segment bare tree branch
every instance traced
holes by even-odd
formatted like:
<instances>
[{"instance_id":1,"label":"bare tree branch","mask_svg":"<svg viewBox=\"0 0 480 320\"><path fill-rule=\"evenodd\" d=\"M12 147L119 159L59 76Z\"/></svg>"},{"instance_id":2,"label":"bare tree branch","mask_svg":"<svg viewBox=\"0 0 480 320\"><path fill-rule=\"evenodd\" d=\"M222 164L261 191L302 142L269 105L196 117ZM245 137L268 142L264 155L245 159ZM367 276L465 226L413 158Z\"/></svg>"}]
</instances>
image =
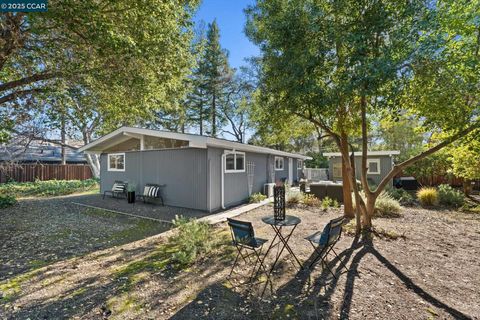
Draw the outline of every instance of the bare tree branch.
<instances>
[{"instance_id":1,"label":"bare tree branch","mask_svg":"<svg viewBox=\"0 0 480 320\"><path fill-rule=\"evenodd\" d=\"M59 74L60 73L43 72L45 73L41 73L26 77L16 80L1 84L0 85L0 91L4 91L12 89L39 81L50 79L58 76Z\"/></svg>"}]
</instances>

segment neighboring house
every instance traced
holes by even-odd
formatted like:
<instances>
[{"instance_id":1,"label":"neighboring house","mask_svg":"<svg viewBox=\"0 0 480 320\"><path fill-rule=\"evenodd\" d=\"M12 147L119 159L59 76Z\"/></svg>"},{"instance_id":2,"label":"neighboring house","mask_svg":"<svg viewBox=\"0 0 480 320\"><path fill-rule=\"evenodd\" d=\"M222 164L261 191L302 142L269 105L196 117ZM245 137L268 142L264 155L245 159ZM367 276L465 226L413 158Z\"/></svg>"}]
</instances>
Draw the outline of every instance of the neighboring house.
<instances>
[{"instance_id":1,"label":"neighboring house","mask_svg":"<svg viewBox=\"0 0 480 320\"><path fill-rule=\"evenodd\" d=\"M211 137L137 128L123 127L81 148L80 151L100 154L100 167L101 192L111 189L115 180L122 180L134 185L139 192L146 183L164 184L163 193L165 204L175 206L197 209L212 212L245 202L250 194L263 191L265 183L272 183L280 180L297 181L306 156Z\"/></svg>"},{"instance_id":2,"label":"neighboring house","mask_svg":"<svg viewBox=\"0 0 480 320\"><path fill-rule=\"evenodd\" d=\"M367 164L368 169L367 174L367 179L374 184L378 185L381 181L390 171L393 168L394 162L393 156L401 154L399 151L368 151ZM329 180L334 181L342 181L342 169L341 154L336 152L334 153L324 153L323 155L329 159ZM354 152L355 159L356 179L360 180L361 172L360 170L361 166L361 152ZM389 183L393 184L393 180Z\"/></svg>"},{"instance_id":3,"label":"neighboring house","mask_svg":"<svg viewBox=\"0 0 480 320\"><path fill-rule=\"evenodd\" d=\"M60 164L62 160L62 147L51 143L43 142L38 142L32 141L26 146L13 144L6 146L0 146L0 162L15 161L13 162L26 164L30 163L53 164ZM66 164L86 164L87 162L83 153L69 148L65 148L66 154Z\"/></svg>"}]
</instances>

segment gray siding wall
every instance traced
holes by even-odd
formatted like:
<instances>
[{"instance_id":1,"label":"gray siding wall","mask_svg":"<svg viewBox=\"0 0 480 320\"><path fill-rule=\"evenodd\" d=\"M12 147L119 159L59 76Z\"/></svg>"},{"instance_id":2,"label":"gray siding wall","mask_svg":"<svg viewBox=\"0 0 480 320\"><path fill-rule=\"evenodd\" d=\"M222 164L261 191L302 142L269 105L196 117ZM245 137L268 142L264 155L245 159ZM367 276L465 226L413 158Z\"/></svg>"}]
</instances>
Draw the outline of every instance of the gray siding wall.
<instances>
[{"instance_id":1,"label":"gray siding wall","mask_svg":"<svg viewBox=\"0 0 480 320\"><path fill-rule=\"evenodd\" d=\"M210 193L207 201L210 205L210 211L216 211L221 209L221 175L222 166L221 162L222 156L225 150L216 148L208 148L207 155L207 161L209 164L210 178L208 184ZM249 197L247 172L229 173L224 173L224 203L225 207L237 205L246 201ZM245 153L246 163L251 162L255 164L252 193L262 192L264 184L268 182L268 174L267 165L269 156L264 154L250 153Z\"/></svg>"},{"instance_id":2,"label":"gray siding wall","mask_svg":"<svg viewBox=\"0 0 480 320\"><path fill-rule=\"evenodd\" d=\"M166 205L177 206L202 210L208 210L207 203L207 150L203 149L187 148L183 149L125 152L125 166L126 170L122 172L108 171L107 162L107 154L101 154L101 171L100 175L101 181L100 185L101 191L110 190L115 180L123 180L135 185L137 192L143 192L143 187L147 183L167 184L163 189L163 196Z\"/></svg>"},{"instance_id":3,"label":"gray siding wall","mask_svg":"<svg viewBox=\"0 0 480 320\"><path fill-rule=\"evenodd\" d=\"M369 156L368 159L380 159L380 174L367 174L367 178L373 182L378 185L384 177L388 174L392 167L392 158L389 156ZM333 163L341 163L341 157L333 157L329 159L329 180L339 180L335 178L337 177L333 177ZM360 180L361 176L360 172L361 164L361 156L355 156L356 179ZM389 183L393 184L393 180Z\"/></svg>"}]
</instances>

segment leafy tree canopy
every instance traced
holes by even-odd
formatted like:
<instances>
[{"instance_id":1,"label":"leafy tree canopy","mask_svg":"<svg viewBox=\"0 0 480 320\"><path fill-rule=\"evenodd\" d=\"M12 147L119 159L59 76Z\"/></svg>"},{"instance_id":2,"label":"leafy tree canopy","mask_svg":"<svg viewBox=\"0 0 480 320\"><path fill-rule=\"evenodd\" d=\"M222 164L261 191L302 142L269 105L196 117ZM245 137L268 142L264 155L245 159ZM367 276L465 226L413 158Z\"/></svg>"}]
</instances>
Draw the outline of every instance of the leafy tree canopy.
<instances>
[{"instance_id":1,"label":"leafy tree canopy","mask_svg":"<svg viewBox=\"0 0 480 320\"><path fill-rule=\"evenodd\" d=\"M132 124L153 116L152 110L174 108L184 93L183 79L189 72L193 58L190 50L191 31L191 17L198 4L197 0L173 1L148 0L144 1L107 1L89 0L83 1L49 1L49 12L35 13L3 13L0 17L1 38L0 63L0 107L4 117L17 110L44 106L44 98L67 88L78 88L95 99L95 109L105 115L102 124L103 130L108 130L121 124Z\"/></svg>"}]
</instances>

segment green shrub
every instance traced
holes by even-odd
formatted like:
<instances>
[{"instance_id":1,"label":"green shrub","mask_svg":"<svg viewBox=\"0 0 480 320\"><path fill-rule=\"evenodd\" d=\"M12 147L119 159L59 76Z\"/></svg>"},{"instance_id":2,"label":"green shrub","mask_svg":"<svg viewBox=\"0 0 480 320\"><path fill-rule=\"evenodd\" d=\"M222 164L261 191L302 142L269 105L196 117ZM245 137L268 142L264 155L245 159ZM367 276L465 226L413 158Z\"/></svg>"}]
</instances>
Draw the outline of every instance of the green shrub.
<instances>
[{"instance_id":1,"label":"green shrub","mask_svg":"<svg viewBox=\"0 0 480 320\"><path fill-rule=\"evenodd\" d=\"M321 201L315 195L311 194L303 194L302 201L304 205L311 207L320 207L321 205Z\"/></svg>"},{"instance_id":2,"label":"green shrub","mask_svg":"<svg viewBox=\"0 0 480 320\"><path fill-rule=\"evenodd\" d=\"M339 200L333 199L332 203L332 207L335 208L339 208L340 206L339 202L337 201Z\"/></svg>"},{"instance_id":3,"label":"green shrub","mask_svg":"<svg viewBox=\"0 0 480 320\"><path fill-rule=\"evenodd\" d=\"M437 204L438 202L438 193L436 189L432 187L424 187L417 191L417 198L422 206L433 206Z\"/></svg>"},{"instance_id":4,"label":"green shrub","mask_svg":"<svg viewBox=\"0 0 480 320\"><path fill-rule=\"evenodd\" d=\"M267 197L267 196L260 193L253 193L249 198L249 203L258 203L268 198Z\"/></svg>"},{"instance_id":5,"label":"green shrub","mask_svg":"<svg viewBox=\"0 0 480 320\"><path fill-rule=\"evenodd\" d=\"M15 197L11 195L8 195L0 194L0 209L6 208L14 205L18 202L17 201Z\"/></svg>"},{"instance_id":6,"label":"green shrub","mask_svg":"<svg viewBox=\"0 0 480 320\"><path fill-rule=\"evenodd\" d=\"M446 184L441 184L443 185L438 186L438 195L439 203L446 206L449 206L457 208L462 206L465 202L465 198L462 192L452 188L451 186Z\"/></svg>"},{"instance_id":7,"label":"green shrub","mask_svg":"<svg viewBox=\"0 0 480 320\"><path fill-rule=\"evenodd\" d=\"M387 192L392 198L396 200L402 205L407 206L412 205L416 202L415 201L414 197L407 191L401 188L391 188L393 189L388 189Z\"/></svg>"},{"instance_id":8,"label":"green shrub","mask_svg":"<svg viewBox=\"0 0 480 320\"><path fill-rule=\"evenodd\" d=\"M7 194L14 195L15 197L38 196L55 196L64 195L91 190L98 186L98 180L94 179L88 179L86 180L55 180L28 182L25 183L11 182L0 185L0 194Z\"/></svg>"},{"instance_id":9,"label":"green shrub","mask_svg":"<svg viewBox=\"0 0 480 320\"><path fill-rule=\"evenodd\" d=\"M332 207L337 208L339 207L339 205L338 201L327 196L328 197L323 198L321 202L321 206L324 210L325 209Z\"/></svg>"},{"instance_id":10,"label":"green shrub","mask_svg":"<svg viewBox=\"0 0 480 320\"><path fill-rule=\"evenodd\" d=\"M374 216L379 217L397 217L400 215L401 209L400 203L386 192L382 192L378 197L375 204L375 211Z\"/></svg>"},{"instance_id":11,"label":"green shrub","mask_svg":"<svg viewBox=\"0 0 480 320\"><path fill-rule=\"evenodd\" d=\"M329 198L330 197L326 197L322 199L322 209L326 209L330 208L333 204L333 199Z\"/></svg>"},{"instance_id":12,"label":"green shrub","mask_svg":"<svg viewBox=\"0 0 480 320\"><path fill-rule=\"evenodd\" d=\"M173 222L174 226L178 228L178 234L170 239L170 241L175 247L178 250L172 254L172 258L173 262L181 266L191 265L200 255L203 255L211 251L214 246L214 241L211 230L212 228L208 223L199 221L194 219L190 219L177 216Z\"/></svg>"},{"instance_id":13,"label":"green shrub","mask_svg":"<svg viewBox=\"0 0 480 320\"><path fill-rule=\"evenodd\" d=\"M291 206L294 205L299 204L303 199L303 194L300 192L289 192L286 197L287 205Z\"/></svg>"}]
</instances>

